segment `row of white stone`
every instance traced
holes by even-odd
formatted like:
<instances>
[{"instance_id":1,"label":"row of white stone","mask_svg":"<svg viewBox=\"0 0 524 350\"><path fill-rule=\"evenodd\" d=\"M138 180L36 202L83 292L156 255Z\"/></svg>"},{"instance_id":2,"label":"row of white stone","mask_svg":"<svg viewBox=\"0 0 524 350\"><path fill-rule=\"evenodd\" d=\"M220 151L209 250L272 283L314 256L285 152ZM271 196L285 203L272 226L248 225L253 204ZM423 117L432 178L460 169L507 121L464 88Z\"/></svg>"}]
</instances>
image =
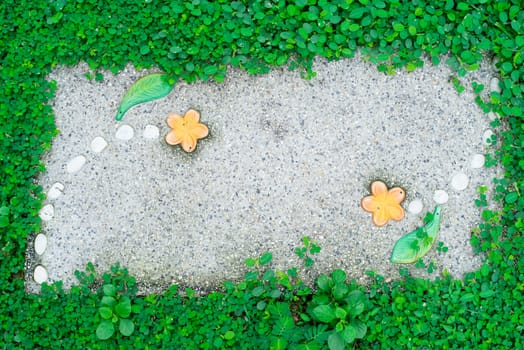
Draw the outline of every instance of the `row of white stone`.
<instances>
[{"instance_id":1,"label":"row of white stone","mask_svg":"<svg viewBox=\"0 0 524 350\"><path fill-rule=\"evenodd\" d=\"M78 173L87 161L87 158L83 155L79 155L70 159L66 165L66 172L71 174ZM34 241L34 251L38 256L42 256L47 248L48 240L45 234L39 232ZM117 130L115 134L116 139L124 141L131 140L134 136L134 130L130 125L122 124ZM53 201L62 195L65 188L62 183L56 181L50 188L47 193L47 201ZM48 281L48 273L46 267L40 264L33 269L33 279L39 284ZM55 213L53 204L47 202L41 209L38 216L44 221L49 221L53 219ZM95 153L100 153L108 146L108 142L102 137L98 136L91 141L90 150ZM153 125L147 125L143 131L143 137L151 140L156 139L160 136L160 132L159 128Z\"/></svg>"},{"instance_id":2,"label":"row of white stone","mask_svg":"<svg viewBox=\"0 0 524 350\"><path fill-rule=\"evenodd\" d=\"M452 178L450 184L451 188L456 191L462 191L466 189L469 183L469 177L463 172L457 172ZM449 200L449 196L447 192L443 190L439 189L435 191L434 190L433 199L437 204L444 204ZM423 202L419 199L413 199L408 205L408 212L414 214L418 214L422 211L423 207ZM484 155L480 154L476 154L471 158L470 167L472 169L478 169L484 166L485 159Z\"/></svg>"}]
</instances>

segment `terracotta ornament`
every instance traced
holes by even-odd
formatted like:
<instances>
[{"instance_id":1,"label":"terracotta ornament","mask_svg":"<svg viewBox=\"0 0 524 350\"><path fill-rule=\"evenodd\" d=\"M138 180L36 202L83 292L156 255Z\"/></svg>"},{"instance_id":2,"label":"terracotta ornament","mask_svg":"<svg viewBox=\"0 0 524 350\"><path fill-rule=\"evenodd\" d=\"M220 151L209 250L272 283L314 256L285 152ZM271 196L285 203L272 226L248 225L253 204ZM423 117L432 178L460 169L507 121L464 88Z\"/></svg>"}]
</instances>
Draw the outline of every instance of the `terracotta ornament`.
<instances>
[{"instance_id":1,"label":"terracotta ornament","mask_svg":"<svg viewBox=\"0 0 524 350\"><path fill-rule=\"evenodd\" d=\"M403 189L399 187L395 187L388 190L388 189L385 183L381 181L374 181L371 185L371 190L372 194L363 198L361 201L362 208L367 212L372 213L372 221L377 226L383 226L390 220L398 221L404 218L404 209L399 205L405 198L405 193Z\"/></svg>"},{"instance_id":2,"label":"terracotta ornament","mask_svg":"<svg viewBox=\"0 0 524 350\"><path fill-rule=\"evenodd\" d=\"M180 144L184 151L191 152L196 148L197 140L206 137L208 134L208 129L206 125L199 123L200 114L197 110L189 109L183 117L174 113L170 113L167 117L167 124L172 129L165 137L166 142L171 145L176 145Z\"/></svg>"}]
</instances>

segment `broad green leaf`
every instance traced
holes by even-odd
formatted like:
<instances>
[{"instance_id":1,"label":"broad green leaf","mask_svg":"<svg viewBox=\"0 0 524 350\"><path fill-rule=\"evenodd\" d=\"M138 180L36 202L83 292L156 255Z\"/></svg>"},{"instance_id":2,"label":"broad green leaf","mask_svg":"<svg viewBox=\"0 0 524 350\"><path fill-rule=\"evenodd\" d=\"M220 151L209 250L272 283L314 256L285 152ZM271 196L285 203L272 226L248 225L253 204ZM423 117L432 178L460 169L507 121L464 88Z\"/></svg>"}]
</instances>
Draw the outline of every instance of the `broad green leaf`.
<instances>
[{"instance_id":1,"label":"broad green leaf","mask_svg":"<svg viewBox=\"0 0 524 350\"><path fill-rule=\"evenodd\" d=\"M132 321L128 319L120 319L119 326L119 330L122 335L126 336L130 336L133 332L135 327L133 321Z\"/></svg>"},{"instance_id":2,"label":"broad green leaf","mask_svg":"<svg viewBox=\"0 0 524 350\"><path fill-rule=\"evenodd\" d=\"M350 292L346 298L344 299L347 303L346 307L346 311L353 317L357 316L363 312L365 308L366 297L365 296L362 292L358 290L353 290L355 291Z\"/></svg>"},{"instance_id":3,"label":"broad green leaf","mask_svg":"<svg viewBox=\"0 0 524 350\"><path fill-rule=\"evenodd\" d=\"M103 291L104 295L114 297L116 294L116 288L114 285L110 284L107 284L103 286Z\"/></svg>"},{"instance_id":4,"label":"broad green leaf","mask_svg":"<svg viewBox=\"0 0 524 350\"><path fill-rule=\"evenodd\" d=\"M260 286L255 287L252 291L252 295L256 297L260 296L261 295L264 293L264 287Z\"/></svg>"},{"instance_id":5,"label":"broad green leaf","mask_svg":"<svg viewBox=\"0 0 524 350\"><path fill-rule=\"evenodd\" d=\"M319 344L315 342L311 341L305 344L301 344L297 345L294 349L299 350L320 350L321 348Z\"/></svg>"},{"instance_id":6,"label":"broad green leaf","mask_svg":"<svg viewBox=\"0 0 524 350\"><path fill-rule=\"evenodd\" d=\"M8 226L10 222L9 223L9 218L6 216L0 216L0 228L5 227L7 227Z\"/></svg>"},{"instance_id":7,"label":"broad green leaf","mask_svg":"<svg viewBox=\"0 0 524 350\"><path fill-rule=\"evenodd\" d=\"M518 194L515 192L509 192L505 197L505 202L509 204L511 204L515 202L518 198Z\"/></svg>"},{"instance_id":8,"label":"broad green leaf","mask_svg":"<svg viewBox=\"0 0 524 350\"><path fill-rule=\"evenodd\" d=\"M131 303L128 297L124 297L115 307L115 311L118 316L122 318L128 318L132 310Z\"/></svg>"},{"instance_id":9,"label":"broad green leaf","mask_svg":"<svg viewBox=\"0 0 524 350\"><path fill-rule=\"evenodd\" d=\"M110 319L113 315L112 309L108 307L100 307L99 310L99 312L102 318L105 319Z\"/></svg>"},{"instance_id":10,"label":"broad green leaf","mask_svg":"<svg viewBox=\"0 0 524 350\"><path fill-rule=\"evenodd\" d=\"M264 254L260 257L260 263L261 265L265 265L269 264L272 260L272 254L268 252Z\"/></svg>"},{"instance_id":11,"label":"broad green leaf","mask_svg":"<svg viewBox=\"0 0 524 350\"><path fill-rule=\"evenodd\" d=\"M320 305L316 307L315 307L312 312L315 317L320 321L325 323L329 323L335 319L336 317L335 312L330 306L326 305Z\"/></svg>"},{"instance_id":12,"label":"broad green leaf","mask_svg":"<svg viewBox=\"0 0 524 350\"><path fill-rule=\"evenodd\" d=\"M142 78L135 82L129 89L123 97L116 115L116 120L120 121L128 110L132 107L138 104L151 101L168 95L173 89L174 85L167 80L167 75L162 73L153 73Z\"/></svg>"},{"instance_id":13,"label":"broad green leaf","mask_svg":"<svg viewBox=\"0 0 524 350\"><path fill-rule=\"evenodd\" d=\"M423 257L431 248L433 243L436 239L440 225L440 219L441 207L437 205L433 214L433 218L425 225L421 228L427 235L427 239L420 239L417 235L419 234L420 228L417 229L405 235L398 240L393 248L390 260L393 263L407 264L412 263ZM418 247L418 249L414 249L414 247Z\"/></svg>"},{"instance_id":14,"label":"broad green leaf","mask_svg":"<svg viewBox=\"0 0 524 350\"><path fill-rule=\"evenodd\" d=\"M0 214L1 216L5 216L9 215L10 210L9 207L5 206L1 206L3 207L0 207Z\"/></svg>"},{"instance_id":15,"label":"broad green leaf","mask_svg":"<svg viewBox=\"0 0 524 350\"><path fill-rule=\"evenodd\" d=\"M280 337L278 338L273 338L270 345L270 350L282 350L286 349L288 342L284 339Z\"/></svg>"},{"instance_id":16,"label":"broad green leaf","mask_svg":"<svg viewBox=\"0 0 524 350\"><path fill-rule=\"evenodd\" d=\"M347 312L343 309L339 307L336 307L335 312L336 317L339 319L343 319L347 316Z\"/></svg>"},{"instance_id":17,"label":"broad green leaf","mask_svg":"<svg viewBox=\"0 0 524 350\"><path fill-rule=\"evenodd\" d=\"M108 339L114 334L115 330L113 323L109 320L103 320L98 326L96 331L96 335L99 339L103 340L107 340Z\"/></svg>"},{"instance_id":18,"label":"broad green leaf","mask_svg":"<svg viewBox=\"0 0 524 350\"><path fill-rule=\"evenodd\" d=\"M337 284L341 284L345 283L346 279L346 274L343 270L337 269L331 273L331 277L334 283Z\"/></svg>"},{"instance_id":19,"label":"broad green leaf","mask_svg":"<svg viewBox=\"0 0 524 350\"><path fill-rule=\"evenodd\" d=\"M357 333L355 328L350 324L351 325L347 325L345 329L341 332L341 335L345 342L347 343L351 343L355 340Z\"/></svg>"},{"instance_id":20,"label":"broad green leaf","mask_svg":"<svg viewBox=\"0 0 524 350\"><path fill-rule=\"evenodd\" d=\"M328 346L330 350L344 350L346 346L346 343L343 338L339 333L333 332L328 338Z\"/></svg>"},{"instance_id":21,"label":"broad green leaf","mask_svg":"<svg viewBox=\"0 0 524 350\"><path fill-rule=\"evenodd\" d=\"M355 329L356 333L356 338L360 339L364 338L365 335L367 331L367 327L365 323L359 320L355 319L350 322L350 325Z\"/></svg>"},{"instance_id":22,"label":"broad green leaf","mask_svg":"<svg viewBox=\"0 0 524 350\"><path fill-rule=\"evenodd\" d=\"M349 290L348 286L345 284L336 284L332 290L332 294L335 299L339 300L344 298L347 294Z\"/></svg>"},{"instance_id":23,"label":"broad green leaf","mask_svg":"<svg viewBox=\"0 0 524 350\"><path fill-rule=\"evenodd\" d=\"M328 291L330 288L330 283L331 281L324 273L317 278L317 286L323 291Z\"/></svg>"},{"instance_id":24,"label":"broad green leaf","mask_svg":"<svg viewBox=\"0 0 524 350\"><path fill-rule=\"evenodd\" d=\"M108 296L103 296L101 300L101 305L106 306L113 307L116 303L116 299L114 297Z\"/></svg>"}]
</instances>

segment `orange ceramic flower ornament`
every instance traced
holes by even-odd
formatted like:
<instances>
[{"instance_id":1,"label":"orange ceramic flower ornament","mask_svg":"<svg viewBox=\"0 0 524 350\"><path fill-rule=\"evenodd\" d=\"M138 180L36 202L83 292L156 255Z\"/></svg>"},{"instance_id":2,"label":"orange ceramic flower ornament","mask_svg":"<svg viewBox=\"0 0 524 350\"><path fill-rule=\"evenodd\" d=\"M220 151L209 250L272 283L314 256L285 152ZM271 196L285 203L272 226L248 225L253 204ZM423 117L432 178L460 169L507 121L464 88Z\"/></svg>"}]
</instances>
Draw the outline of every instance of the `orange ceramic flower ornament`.
<instances>
[{"instance_id":1,"label":"orange ceramic flower ornament","mask_svg":"<svg viewBox=\"0 0 524 350\"><path fill-rule=\"evenodd\" d=\"M377 226L383 226L390 220L400 221L404 216L404 209L399 205L405 198L405 193L403 189L399 187L395 187L388 190L386 184L381 181L374 181L371 185L371 189L372 195L364 197L361 201L362 208L366 211L372 213L372 221Z\"/></svg>"},{"instance_id":2,"label":"orange ceramic flower ornament","mask_svg":"<svg viewBox=\"0 0 524 350\"><path fill-rule=\"evenodd\" d=\"M172 129L165 137L166 142L171 145L176 145L181 144L182 148L187 152L191 152L196 148L197 140L206 137L208 134L208 129L206 125L199 123L200 115L198 111L191 109L189 109L183 117L174 113L170 113L167 117L167 124Z\"/></svg>"}]
</instances>

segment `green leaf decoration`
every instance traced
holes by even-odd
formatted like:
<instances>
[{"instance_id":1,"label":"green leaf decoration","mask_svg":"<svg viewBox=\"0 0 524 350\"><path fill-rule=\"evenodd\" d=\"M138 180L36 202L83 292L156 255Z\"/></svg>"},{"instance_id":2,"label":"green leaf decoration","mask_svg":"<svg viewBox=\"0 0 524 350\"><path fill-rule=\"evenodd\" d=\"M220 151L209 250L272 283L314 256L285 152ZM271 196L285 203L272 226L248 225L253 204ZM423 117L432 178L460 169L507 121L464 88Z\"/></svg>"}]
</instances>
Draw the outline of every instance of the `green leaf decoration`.
<instances>
[{"instance_id":1,"label":"green leaf decoration","mask_svg":"<svg viewBox=\"0 0 524 350\"><path fill-rule=\"evenodd\" d=\"M441 206L436 206L434 210L432 219L425 225L403 236L396 242L391 255L390 260L392 263L403 264L408 264L416 261L426 255L431 248L436 239L440 226ZM421 239L421 235L426 237L422 238Z\"/></svg>"},{"instance_id":2,"label":"green leaf decoration","mask_svg":"<svg viewBox=\"0 0 524 350\"><path fill-rule=\"evenodd\" d=\"M97 326L96 335L99 339L103 340L107 340L108 339L114 334L115 330L113 323L109 320L102 320L98 327Z\"/></svg>"},{"instance_id":3,"label":"green leaf decoration","mask_svg":"<svg viewBox=\"0 0 524 350\"><path fill-rule=\"evenodd\" d=\"M128 110L135 105L161 98L167 95L172 91L174 84L168 81L166 73L154 73L141 78L132 85L123 97L116 115L116 120L120 121Z\"/></svg>"},{"instance_id":4,"label":"green leaf decoration","mask_svg":"<svg viewBox=\"0 0 524 350\"><path fill-rule=\"evenodd\" d=\"M119 330L122 335L126 336L130 336L134 331L135 326L134 325L133 321L132 321L128 319L120 319L119 326Z\"/></svg>"}]
</instances>

